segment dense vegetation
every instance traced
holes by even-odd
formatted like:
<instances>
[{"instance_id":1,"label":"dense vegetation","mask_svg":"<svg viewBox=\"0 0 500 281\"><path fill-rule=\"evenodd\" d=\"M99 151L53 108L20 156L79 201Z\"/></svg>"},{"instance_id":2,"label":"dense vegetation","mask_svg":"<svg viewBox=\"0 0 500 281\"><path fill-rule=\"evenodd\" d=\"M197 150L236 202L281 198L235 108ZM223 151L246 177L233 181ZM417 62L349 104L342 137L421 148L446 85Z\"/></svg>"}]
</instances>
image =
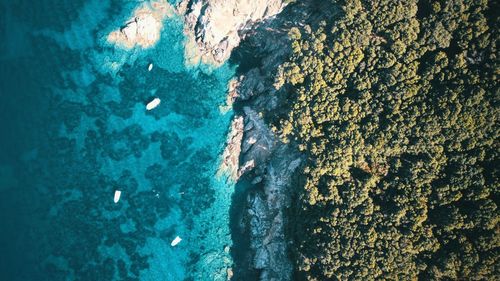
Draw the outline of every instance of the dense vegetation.
<instances>
[{"instance_id":1,"label":"dense vegetation","mask_svg":"<svg viewBox=\"0 0 500 281\"><path fill-rule=\"evenodd\" d=\"M498 147L499 88L496 82L500 70L496 45L499 40L496 3L483 0L420 0L351 0L330 1L331 17L320 23L295 27L290 30L293 54L280 68L274 85L287 95L289 110L274 126L285 142L292 142L309 155L293 216L299 217L291 231L296 249L294 253L297 264L297 280L368 280L373 279L396 280L500 280L500 216L499 212Z\"/></svg>"}]
</instances>

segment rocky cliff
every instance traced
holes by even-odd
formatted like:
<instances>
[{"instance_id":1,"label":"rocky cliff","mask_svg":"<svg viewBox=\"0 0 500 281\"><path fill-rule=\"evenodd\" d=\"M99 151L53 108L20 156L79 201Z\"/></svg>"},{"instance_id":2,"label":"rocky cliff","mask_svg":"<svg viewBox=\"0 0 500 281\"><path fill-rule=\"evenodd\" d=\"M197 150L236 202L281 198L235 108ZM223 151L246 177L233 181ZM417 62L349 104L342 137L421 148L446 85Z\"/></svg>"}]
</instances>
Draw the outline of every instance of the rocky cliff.
<instances>
[{"instance_id":1,"label":"rocky cliff","mask_svg":"<svg viewBox=\"0 0 500 281\"><path fill-rule=\"evenodd\" d=\"M307 22L314 28L321 24L322 14L329 13L321 1L305 1L289 5L279 14L271 20L262 22L247 32L244 40L233 51L231 59L238 63L240 72L236 80L231 82L231 90L228 100L234 101L234 111L244 118L244 127L241 145L239 178L241 182L246 182L245 195L240 201L233 202L239 210L236 227L240 234L248 234L247 252L236 259L235 280L263 280L284 281L293 279L293 262L288 253L292 243L286 230L294 218L288 216L291 205L291 196L296 191L293 185L300 177L300 166L304 159L304 155L300 154L293 143L285 144L278 139L270 128L270 124L277 121L281 112L288 112L287 88L275 89L274 84L278 66L290 56L291 48L288 33L291 27ZM250 170L247 163L252 163ZM253 276L248 279L243 276Z\"/></svg>"},{"instance_id":2,"label":"rocky cliff","mask_svg":"<svg viewBox=\"0 0 500 281\"><path fill-rule=\"evenodd\" d=\"M241 204L239 230L242 234L247 234L249 239L248 252L244 259L236 262L240 271L238 276L245 274L241 271L254 272L260 280L291 280L293 269L288 253L288 241L285 235L286 215L286 208L290 205L289 191L292 175L300 164L301 158L288 146L279 141L271 130L268 123L264 118L272 114L282 102L273 86L273 73L281 61L279 57L288 54L287 33L273 28L274 22L263 25L256 30L240 48L248 50L259 50L259 66L243 72L239 77L235 103L236 111L244 117L244 129L241 147L240 161L241 165L240 174L241 180L251 183L243 202L237 202L233 204ZM252 168L248 169L244 163L253 163Z\"/></svg>"},{"instance_id":3,"label":"rocky cliff","mask_svg":"<svg viewBox=\"0 0 500 281\"><path fill-rule=\"evenodd\" d=\"M270 129L270 122L286 101L286 95L274 89L274 74L281 63L291 52L288 33L290 20L304 16L300 10L285 9L283 14L278 15L271 21L265 21L247 33L246 39L235 49L232 57L240 66L240 72L236 80L231 82L228 100L234 101L234 109L237 115L243 117L244 125L239 158L240 167L238 174L240 182L246 182L245 194L241 200L233 202L238 209L237 221L235 230L241 235L246 235L248 242L245 253L236 259L235 280L255 280L256 276L260 280L292 280L293 264L288 253L289 240L285 231L289 218L287 217L290 200L292 178L302 161L302 156L292 146L282 143Z\"/></svg>"},{"instance_id":4,"label":"rocky cliff","mask_svg":"<svg viewBox=\"0 0 500 281\"><path fill-rule=\"evenodd\" d=\"M287 209L290 205L291 180L302 160L296 149L279 141L271 130L266 116L273 118L276 112L286 101L286 96L278 92L274 87L274 74L281 63L290 53L288 30L292 24L290 20L308 16L301 8L290 10L284 15L279 14L286 6L283 0L193 0L182 2L177 9L185 14L185 30L188 40L186 55L188 63L197 64L200 60L207 64L217 65L227 60L231 55L233 61L240 65L238 76L230 82L227 104L234 106L235 117L232 123L220 171L248 186L242 198L232 202L238 212L235 232L249 240L243 257L235 258L234 280L274 280L292 280L293 267L287 251L289 242L285 234L285 227L287 223ZM228 107L222 107L221 111L225 111Z\"/></svg>"},{"instance_id":5,"label":"rocky cliff","mask_svg":"<svg viewBox=\"0 0 500 281\"><path fill-rule=\"evenodd\" d=\"M272 17L279 13L286 5L284 0L186 0L181 2L178 10L185 15L185 32L188 41L186 45L186 59L188 63L197 64L200 60L206 64L219 65L228 59L232 51L256 24Z\"/></svg>"}]
</instances>

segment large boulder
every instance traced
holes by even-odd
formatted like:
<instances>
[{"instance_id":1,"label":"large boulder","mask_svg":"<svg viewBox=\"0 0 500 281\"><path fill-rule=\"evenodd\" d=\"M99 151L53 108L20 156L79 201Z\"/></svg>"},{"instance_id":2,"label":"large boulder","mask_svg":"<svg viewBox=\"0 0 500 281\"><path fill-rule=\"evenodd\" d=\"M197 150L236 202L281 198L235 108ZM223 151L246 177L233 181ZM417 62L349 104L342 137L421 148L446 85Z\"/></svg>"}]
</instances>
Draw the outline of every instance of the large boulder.
<instances>
[{"instance_id":1,"label":"large boulder","mask_svg":"<svg viewBox=\"0 0 500 281\"><path fill-rule=\"evenodd\" d=\"M108 42L112 43L127 49L133 48L137 46L144 48L148 48L154 46L160 38L161 31L163 27L163 22L166 18L171 17L175 14L175 9L165 0L160 0L150 3L146 3L138 7L134 12L131 18L119 29L111 32L107 37Z\"/></svg>"}]
</instances>

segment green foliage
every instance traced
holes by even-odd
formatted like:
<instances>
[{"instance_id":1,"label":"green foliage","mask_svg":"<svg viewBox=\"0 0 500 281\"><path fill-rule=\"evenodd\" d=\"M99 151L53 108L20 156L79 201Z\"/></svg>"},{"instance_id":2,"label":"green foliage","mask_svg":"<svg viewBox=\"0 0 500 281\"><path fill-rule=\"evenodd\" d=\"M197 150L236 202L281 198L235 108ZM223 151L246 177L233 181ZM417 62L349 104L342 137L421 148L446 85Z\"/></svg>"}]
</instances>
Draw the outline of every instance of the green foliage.
<instances>
[{"instance_id":1,"label":"green foliage","mask_svg":"<svg viewBox=\"0 0 500 281\"><path fill-rule=\"evenodd\" d=\"M445 1L385 0L375 1L348 0L331 2L332 11L339 4L344 12L317 27L294 27L290 32L293 54L277 71L275 88L291 85L289 117L275 123L276 127L283 140L292 141L310 156L294 215L300 217L292 228L295 245L298 278L310 280L400 280L443 280L500 279L500 233L498 163L498 115L499 89L496 82L499 71L496 46L499 39L496 28L498 23L486 1L458 0Z\"/></svg>"}]
</instances>

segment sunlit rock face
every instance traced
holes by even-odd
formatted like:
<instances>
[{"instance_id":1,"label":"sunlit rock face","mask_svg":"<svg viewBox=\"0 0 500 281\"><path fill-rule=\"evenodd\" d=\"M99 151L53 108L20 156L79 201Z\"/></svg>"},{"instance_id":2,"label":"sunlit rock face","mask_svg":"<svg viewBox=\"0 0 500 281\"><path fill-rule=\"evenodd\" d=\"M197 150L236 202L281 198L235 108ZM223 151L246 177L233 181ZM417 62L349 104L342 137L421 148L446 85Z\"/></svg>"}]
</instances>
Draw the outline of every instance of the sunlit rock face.
<instances>
[{"instance_id":1,"label":"sunlit rock face","mask_svg":"<svg viewBox=\"0 0 500 281\"><path fill-rule=\"evenodd\" d=\"M274 16L281 12L286 5L283 0L198 0L192 1L184 0L175 8L165 0L160 0L153 2L147 2L135 10L131 18L120 28L111 32L107 37L107 41L127 49L136 47L149 48L155 45L159 41L164 20L177 14L184 17L184 32L186 36L185 49L185 60L187 65L195 65L201 62L210 65L219 66L229 58L231 52L250 31L261 22Z\"/></svg>"},{"instance_id":2,"label":"sunlit rock face","mask_svg":"<svg viewBox=\"0 0 500 281\"><path fill-rule=\"evenodd\" d=\"M118 30L112 31L107 38L108 42L113 43L128 49L138 46L144 48L148 48L154 46L160 38L161 31L163 27L163 21L167 18L174 16L174 8L165 0L161 0L156 2L146 3L135 10L133 16Z\"/></svg>"},{"instance_id":3,"label":"sunlit rock face","mask_svg":"<svg viewBox=\"0 0 500 281\"><path fill-rule=\"evenodd\" d=\"M286 5L283 0L197 0L193 1L183 1L179 7L186 10L185 21L185 31L188 41L186 51L186 59L188 63L195 64L202 62L209 64L219 65L229 58L232 49L238 46L243 37L257 24L278 14Z\"/></svg>"}]
</instances>

